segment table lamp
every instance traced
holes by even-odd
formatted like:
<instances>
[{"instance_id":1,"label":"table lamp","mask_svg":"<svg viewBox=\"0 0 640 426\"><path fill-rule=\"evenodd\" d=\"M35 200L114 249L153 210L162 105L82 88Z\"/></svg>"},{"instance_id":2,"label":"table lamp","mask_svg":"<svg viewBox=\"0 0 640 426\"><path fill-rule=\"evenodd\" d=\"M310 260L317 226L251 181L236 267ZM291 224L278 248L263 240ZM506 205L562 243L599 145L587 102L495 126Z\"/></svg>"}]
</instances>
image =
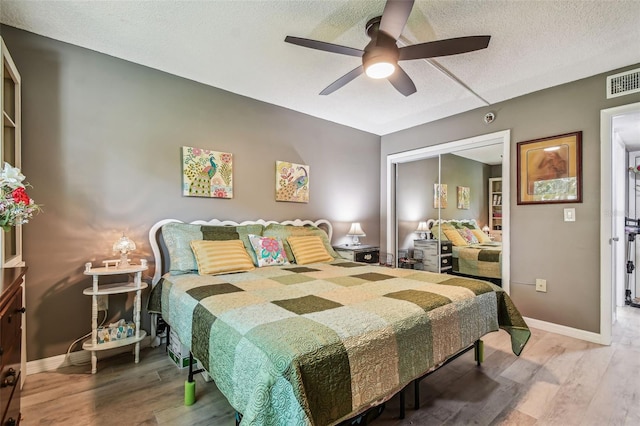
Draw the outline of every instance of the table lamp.
<instances>
[{"instance_id":1,"label":"table lamp","mask_svg":"<svg viewBox=\"0 0 640 426\"><path fill-rule=\"evenodd\" d=\"M360 223L356 222L353 222L350 229L347 234L347 236L352 236L352 244L355 245L360 245L359 237L363 237L367 235L365 233L362 229Z\"/></svg>"},{"instance_id":2,"label":"table lamp","mask_svg":"<svg viewBox=\"0 0 640 426\"><path fill-rule=\"evenodd\" d=\"M128 238L123 233L122 237L114 243L113 248L113 252L120 252L120 260L117 268L122 269L127 268L131 266L128 260L127 253L136 249L135 243Z\"/></svg>"},{"instance_id":3,"label":"table lamp","mask_svg":"<svg viewBox=\"0 0 640 426\"><path fill-rule=\"evenodd\" d=\"M486 225L482 227L482 231L486 234L489 235L490 231L490 229L488 225Z\"/></svg>"},{"instance_id":4,"label":"table lamp","mask_svg":"<svg viewBox=\"0 0 640 426\"><path fill-rule=\"evenodd\" d=\"M419 233L420 237L420 239L426 239L426 236L430 231L428 227L427 222L423 221L421 221L418 226L416 230L413 232L418 233Z\"/></svg>"}]
</instances>

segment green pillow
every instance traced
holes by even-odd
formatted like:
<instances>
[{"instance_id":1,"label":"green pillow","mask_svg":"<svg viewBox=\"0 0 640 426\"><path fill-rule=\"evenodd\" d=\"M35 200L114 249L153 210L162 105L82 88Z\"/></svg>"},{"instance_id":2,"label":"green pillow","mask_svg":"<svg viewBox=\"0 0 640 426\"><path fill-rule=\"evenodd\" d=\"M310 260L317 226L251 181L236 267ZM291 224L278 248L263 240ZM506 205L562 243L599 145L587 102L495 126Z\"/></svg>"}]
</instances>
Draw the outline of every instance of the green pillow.
<instances>
[{"instance_id":1,"label":"green pillow","mask_svg":"<svg viewBox=\"0 0 640 426\"><path fill-rule=\"evenodd\" d=\"M173 275L177 275L198 272L198 267L190 242L194 240L242 240L244 246L255 266L257 263L257 259L248 237L249 234L262 235L264 227L259 224L235 226L214 226L171 222L162 226L162 234L169 253L169 270Z\"/></svg>"},{"instance_id":2,"label":"green pillow","mask_svg":"<svg viewBox=\"0 0 640 426\"><path fill-rule=\"evenodd\" d=\"M340 258L331 245L331 244L325 231L317 227L309 225L301 226L274 224L269 224L264 229L263 236L268 237L279 237L282 241L285 252L290 262L295 258L288 242L287 238L291 236L319 236L321 239L326 250L334 258Z\"/></svg>"}]
</instances>

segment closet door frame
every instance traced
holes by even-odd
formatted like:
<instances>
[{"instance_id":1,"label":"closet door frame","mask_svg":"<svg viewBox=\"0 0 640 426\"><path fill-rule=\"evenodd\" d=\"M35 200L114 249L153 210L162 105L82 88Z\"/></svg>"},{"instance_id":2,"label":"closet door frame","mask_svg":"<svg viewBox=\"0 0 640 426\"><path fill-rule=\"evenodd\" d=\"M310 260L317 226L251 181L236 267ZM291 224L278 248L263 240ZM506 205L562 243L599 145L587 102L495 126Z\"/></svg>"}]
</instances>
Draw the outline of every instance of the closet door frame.
<instances>
[{"instance_id":1,"label":"closet door frame","mask_svg":"<svg viewBox=\"0 0 640 426\"><path fill-rule=\"evenodd\" d=\"M506 293L510 294L510 217L509 213L510 207L510 129L459 140L388 155L386 159L387 180L386 201L387 210L386 215L386 253L393 253L394 258L397 258L398 248L396 205L397 164L405 163L430 158L470 148L474 148L502 143L503 149L502 173L503 179L503 219L502 286Z\"/></svg>"}]
</instances>

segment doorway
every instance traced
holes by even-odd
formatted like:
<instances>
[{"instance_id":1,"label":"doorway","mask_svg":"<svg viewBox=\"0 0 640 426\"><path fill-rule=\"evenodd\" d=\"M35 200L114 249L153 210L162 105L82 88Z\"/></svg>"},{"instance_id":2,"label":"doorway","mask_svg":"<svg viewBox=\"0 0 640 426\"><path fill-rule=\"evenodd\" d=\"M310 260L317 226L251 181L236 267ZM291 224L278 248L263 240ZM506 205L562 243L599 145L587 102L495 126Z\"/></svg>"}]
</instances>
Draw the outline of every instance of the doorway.
<instances>
[{"instance_id":1,"label":"doorway","mask_svg":"<svg viewBox=\"0 0 640 426\"><path fill-rule=\"evenodd\" d=\"M627 152L640 148L631 145L636 142L626 141L621 135L621 123L629 122L623 118L630 118L632 123L640 123L640 103L635 103L601 111L601 203L600 250L601 256L600 297L601 301L600 316L600 343L610 345L612 325L615 321L616 309L619 293L624 291L625 285L624 281L625 259L625 251L626 237L624 233L624 219L627 209L624 202L627 198L626 184L628 177L628 171L625 157Z\"/></svg>"}]
</instances>

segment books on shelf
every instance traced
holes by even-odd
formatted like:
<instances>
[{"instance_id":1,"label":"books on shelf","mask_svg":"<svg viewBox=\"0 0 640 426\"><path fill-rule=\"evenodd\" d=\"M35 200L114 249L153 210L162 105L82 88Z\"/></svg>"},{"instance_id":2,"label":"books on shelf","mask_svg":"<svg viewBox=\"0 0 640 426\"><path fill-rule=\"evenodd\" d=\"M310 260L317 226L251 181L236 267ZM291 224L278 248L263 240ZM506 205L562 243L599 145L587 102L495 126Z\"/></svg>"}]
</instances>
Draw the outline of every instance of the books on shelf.
<instances>
[{"instance_id":1,"label":"books on shelf","mask_svg":"<svg viewBox=\"0 0 640 426\"><path fill-rule=\"evenodd\" d=\"M494 206L501 206L502 202L502 198L501 194L493 194L493 198L492 203Z\"/></svg>"}]
</instances>

